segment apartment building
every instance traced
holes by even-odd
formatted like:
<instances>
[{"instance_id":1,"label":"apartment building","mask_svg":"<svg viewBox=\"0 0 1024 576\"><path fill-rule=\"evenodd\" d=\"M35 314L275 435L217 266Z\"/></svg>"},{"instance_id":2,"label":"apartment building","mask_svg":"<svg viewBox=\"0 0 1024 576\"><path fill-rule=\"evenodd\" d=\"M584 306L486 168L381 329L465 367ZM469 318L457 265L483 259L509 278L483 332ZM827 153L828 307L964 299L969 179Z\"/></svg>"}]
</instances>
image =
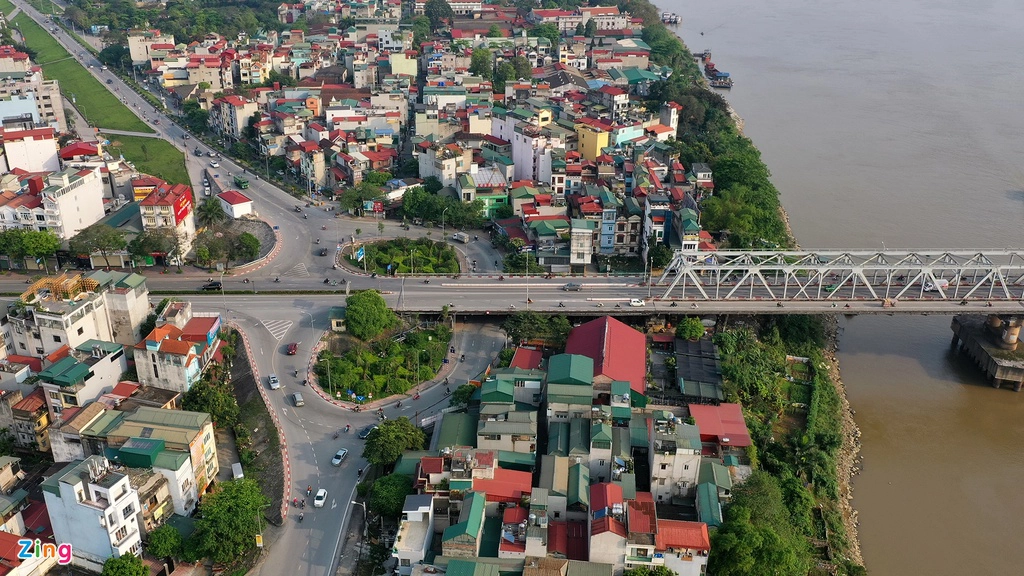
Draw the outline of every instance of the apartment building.
<instances>
[{"instance_id":1,"label":"apartment building","mask_svg":"<svg viewBox=\"0 0 1024 576\"><path fill-rule=\"evenodd\" d=\"M129 32L127 36L129 50L133 66L142 66L150 63L150 54L153 49L153 44L164 44L175 45L174 35L164 34L159 29L152 29L150 30L137 30Z\"/></svg>"},{"instance_id":2,"label":"apartment building","mask_svg":"<svg viewBox=\"0 0 1024 576\"><path fill-rule=\"evenodd\" d=\"M55 172L60 170L59 151L56 130L52 127L21 129L10 129L6 127L0 128L0 142L3 148L3 162L0 162L0 168L7 172L15 168L20 168L28 172Z\"/></svg>"},{"instance_id":3,"label":"apartment building","mask_svg":"<svg viewBox=\"0 0 1024 576\"><path fill-rule=\"evenodd\" d=\"M167 264L180 264L192 248L196 233L193 212L193 195L191 187L181 184L171 185L163 181L139 203L144 231L163 230L169 237L166 252L151 254L155 257L165 259Z\"/></svg>"},{"instance_id":4,"label":"apartment building","mask_svg":"<svg viewBox=\"0 0 1024 576\"><path fill-rule=\"evenodd\" d=\"M248 127L250 118L259 111L258 103L236 95L228 95L213 101L210 109L209 126L223 136L236 140L242 139L243 130Z\"/></svg>"},{"instance_id":5,"label":"apartment building","mask_svg":"<svg viewBox=\"0 0 1024 576\"><path fill-rule=\"evenodd\" d=\"M83 407L113 389L128 366L123 345L99 340L89 340L75 348L71 354L52 364L39 373L40 385L44 392L50 421L59 426L67 409Z\"/></svg>"},{"instance_id":6,"label":"apartment building","mask_svg":"<svg viewBox=\"0 0 1024 576\"><path fill-rule=\"evenodd\" d=\"M14 429L14 443L16 447L28 450L37 450L43 452L49 451L48 428L50 421L43 390L38 388L12 406Z\"/></svg>"},{"instance_id":7,"label":"apartment building","mask_svg":"<svg viewBox=\"0 0 1024 576\"><path fill-rule=\"evenodd\" d=\"M84 460L74 461L42 483L43 493L55 541L72 545L73 555L72 564L99 573L106 559L128 554L142 555L142 531L139 524L140 505L138 493L131 485L128 475L115 469L103 456L90 456Z\"/></svg>"}]
</instances>

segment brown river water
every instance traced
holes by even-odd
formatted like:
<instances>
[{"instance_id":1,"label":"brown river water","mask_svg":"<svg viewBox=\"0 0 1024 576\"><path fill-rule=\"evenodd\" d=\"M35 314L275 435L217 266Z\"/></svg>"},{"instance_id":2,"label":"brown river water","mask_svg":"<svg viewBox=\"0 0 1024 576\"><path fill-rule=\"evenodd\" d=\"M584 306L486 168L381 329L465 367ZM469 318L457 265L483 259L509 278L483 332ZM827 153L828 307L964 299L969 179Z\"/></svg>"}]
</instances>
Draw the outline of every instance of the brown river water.
<instances>
[{"instance_id":1,"label":"brown river water","mask_svg":"<svg viewBox=\"0 0 1024 576\"><path fill-rule=\"evenodd\" d=\"M718 69L730 72L736 83L728 97L771 170L798 240L804 248L1024 248L1024 20L1024 2L1017 0L808 0L693 2L658 0L657 5L684 18L677 30L693 52L711 48ZM970 362L950 352L949 316L860 318L842 319L839 358L844 383L862 433L864 469L854 482L854 506L859 512L862 553L872 575L1024 574L1024 547L1018 543L1024 524L1024 393L990 389Z\"/></svg>"}]
</instances>

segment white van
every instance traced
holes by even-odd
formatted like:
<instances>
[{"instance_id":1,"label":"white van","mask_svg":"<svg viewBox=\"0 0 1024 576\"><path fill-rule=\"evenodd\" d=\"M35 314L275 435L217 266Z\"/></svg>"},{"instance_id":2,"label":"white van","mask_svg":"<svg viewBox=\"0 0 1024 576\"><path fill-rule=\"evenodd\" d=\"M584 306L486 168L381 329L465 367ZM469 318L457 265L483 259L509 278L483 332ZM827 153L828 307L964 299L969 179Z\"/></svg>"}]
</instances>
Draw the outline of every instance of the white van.
<instances>
[{"instance_id":1,"label":"white van","mask_svg":"<svg viewBox=\"0 0 1024 576\"><path fill-rule=\"evenodd\" d=\"M944 279L937 279L934 284L930 282L925 283L924 287L924 291L929 292L948 289L949 285L949 281Z\"/></svg>"},{"instance_id":2,"label":"white van","mask_svg":"<svg viewBox=\"0 0 1024 576\"><path fill-rule=\"evenodd\" d=\"M304 406L304 400L300 393L293 393L292 396L293 402L295 407L300 407Z\"/></svg>"},{"instance_id":3,"label":"white van","mask_svg":"<svg viewBox=\"0 0 1024 576\"><path fill-rule=\"evenodd\" d=\"M233 479L238 480L244 478L244 474L240 463L235 463L231 466Z\"/></svg>"}]
</instances>

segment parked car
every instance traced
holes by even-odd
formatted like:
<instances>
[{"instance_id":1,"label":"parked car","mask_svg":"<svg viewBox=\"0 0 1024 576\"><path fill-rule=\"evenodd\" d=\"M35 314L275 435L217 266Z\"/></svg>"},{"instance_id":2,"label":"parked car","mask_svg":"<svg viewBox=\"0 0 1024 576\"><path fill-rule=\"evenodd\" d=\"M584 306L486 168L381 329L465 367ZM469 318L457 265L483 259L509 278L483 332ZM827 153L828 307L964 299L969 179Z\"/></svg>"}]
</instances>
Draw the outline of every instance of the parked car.
<instances>
[{"instance_id":1,"label":"parked car","mask_svg":"<svg viewBox=\"0 0 1024 576\"><path fill-rule=\"evenodd\" d=\"M331 464L336 467L341 465L343 461L347 456L348 450L344 448L338 450L332 459Z\"/></svg>"},{"instance_id":2,"label":"parked car","mask_svg":"<svg viewBox=\"0 0 1024 576\"><path fill-rule=\"evenodd\" d=\"M326 500L328 494L326 490L321 488L316 493L314 499L313 504L315 508L321 508L325 506Z\"/></svg>"},{"instance_id":3,"label":"parked car","mask_svg":"<svg viewBox=\"0 0 1024 576\"><path fill-rule=\"evenodd\" d=\"M296 355L298 343L289 343L286 348L286 351L287 355Z\"/></svg>"},{"instance_id":4,"label":"parked car","mask_svg":"<svg viewBox=\"0 0 1024 576\"><path fill-rule=\"evenodd\" d=\"M269 386L272 390L276 390L281 387L280 380L276 374L270 374L268 377L268 382Z\"/></svg>"},{"instance_id":5,"label":"parked car","mask_svg":"<svg viewBox=\"0 0 1024 576\"><path fill-rule=\"evenodd\" d=\"M218 281L214 281L204 284L201 288L201 290L207 291L222 290L222 283Z\"/></svg>"},{"instance_id":6,"label":"parked car","mask_svg":"<svg viewBox=\"0 0 1024 576\"><path fill-rule=\"evenodd\" d=\"M629 305L632 307L642 307L646 305L645 301L646 300L633 298L634 299L630 299Z\"/></svg>"},{"instance_id":7,"label":"parked car","mask_svg":"<svg viewBox=\"0 0 1024 576\"><path fill-rule=\"evenodd\" d=\"M371 424L361 429L357 438L365 440L373 430L377 428L377 424Z\"/></svg>"}]
</instances>

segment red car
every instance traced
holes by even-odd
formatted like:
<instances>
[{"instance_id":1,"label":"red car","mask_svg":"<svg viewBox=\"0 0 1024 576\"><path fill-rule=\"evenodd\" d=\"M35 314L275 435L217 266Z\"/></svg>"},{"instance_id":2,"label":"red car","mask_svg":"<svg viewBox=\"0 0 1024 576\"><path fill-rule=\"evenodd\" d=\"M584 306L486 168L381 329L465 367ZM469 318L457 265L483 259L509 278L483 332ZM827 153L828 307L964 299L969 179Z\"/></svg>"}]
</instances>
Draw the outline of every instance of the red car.
<instances>
[{"instance_id":1,"label":"red car","mask_svg":"<svg viewBox=\"0 0 1024 576\"><path fill-rule=\"evenodd\" d=\"M297 352L298 343L291 343L287 345L287 354L290 355L295 355Z\"/></svg>"}]
</instances>

